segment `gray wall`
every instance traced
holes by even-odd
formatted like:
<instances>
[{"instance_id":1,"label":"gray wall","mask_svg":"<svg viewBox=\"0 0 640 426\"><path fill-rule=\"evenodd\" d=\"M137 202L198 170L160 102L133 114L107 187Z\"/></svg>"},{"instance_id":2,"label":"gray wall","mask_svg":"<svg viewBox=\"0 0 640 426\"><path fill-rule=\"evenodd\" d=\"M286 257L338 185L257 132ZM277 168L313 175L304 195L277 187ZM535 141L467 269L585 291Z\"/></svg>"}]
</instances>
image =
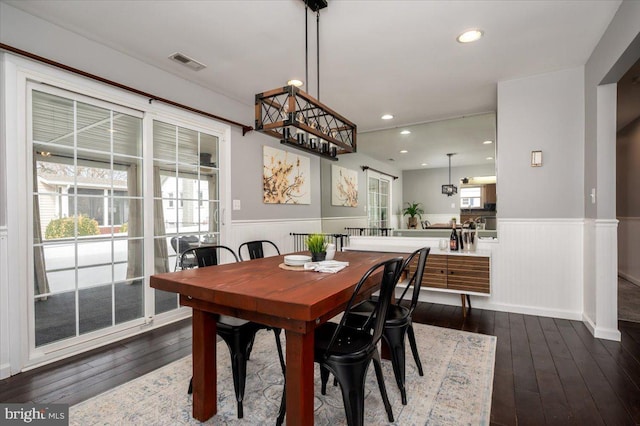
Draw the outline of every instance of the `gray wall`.
<instances>
[{"instance_id":1,"label":"gray wall","mask_svg":"<svg viewBox=\"0 0 640 426\"><path fill-rule=\"evenodd\" d=\"M497 161L498 179L497 194L501 218L578 218L583 216L583 176L584 116L583 67L498 83L498 130ZM530 159L532 150L543 150L543 167L530 167Z\"/></svg>"},{"instance_id":2,"label":"gray wall","mask_svg":"<svg viewBox=\"0 0 640 426\"><path fill-rule=\"evenodd\" d=\"M441 186L448 183L449 177L449 168L433 168L435 169L412 170L403 172L403 193L405 202L421 202L426 214L447 214L458 215L460 211L459 195L449 197L441 193ZM495 167L492 161L491 164L474 166L456 167L451 167L451 182L457 186L459 192L460 188L459 182L461 178L467 177L491 176L495 175ZM498 211L500 211L500 201L498 198ZM455 163L455 155L451 160ZM497 185L502 185L499 181ZM455 207L450 206L454 203Z\"/></svg>"},{"instance_id":3,"label":"gray wall","mask_svg":"<svg viewBox=\"0 0 640 426\"><path fill-rule=\"evenodd\" d=\"M616 166L617 184L617 216L621 217L634 218L640 217L640 190L637 189L640 182L640 117L619 132L617 136L617 162Z\"/></svg>"},{"instance_id":4,"label":"gray wall","mask_svg":"<svg viewBox=\"0 0 640 426\"><path fill-rule=\"evenodd\" d=\"M598 201L595 205L591 203L589 197L585 197L584 206L584 216L588 218L613 219L616 215L615 208L615 161L609 162L598 161L605 147L598 147L598 119L597 94L598 86L602 84L616 83L624 74L640 57L640 1L625 0L620 6L616 14L587 62L585 66L585 83L584 87L585 97L585 166L584 193L588 194L592 188L597 188ZM611 140L615 141L615 134ZM608 148L613 151L613 146Z\"/></svg>"},{"instance_id":5,"label":"gray wall","mask_svg":"<svg viewBox=\"0 0 640 426\"><path fill-rule=\"evenodd\" d=\"M257 132L252 132L243 137L239 131L238 134L232 136L231 175L232 199L241 200L241 210L232 212L232 220L280 219L295 218L321 218L320 158L316 156L304 153L301 151L283 146L277 139ZM311 205L290 205L264 204L262 188L263 153L264 144L310 158L310 171Z\"/></svg>"},{"instance_id":6,"label":"gray wall","mask_svg":"<svg viewBox=\"0 0 640 426\"><path fill-rule=\"evenodd\" d=\"M340 155L338 162L334 162L326 160L321 160L322 211L322 218L341 217L358 217L367 215L366 209L367 199L367 187L366 174L361 167L365 165L395 176L400 178L393 181L392 188L392 211L395 215L402 205L403 195L403 190L401 172L385 163L373 159L365 155L357 153ZM331 205L331 166L334 164L358 172L358 206L354 208L350 207L334 206Z\"/></svg>"},{"instance_id":7,"label":"gray wall","mask_svg":"<svg viewBox=\"0 0 640 426\"><path fill-rule=\"evenodd\" d=\"M185 79L158 69L138 60L16 9L4 3L0 3L0 40L4 43L146 92L249 125L253 125L254 117L253 98L240 102L190 82ZM262 145L282 147L276 139L252 131L243 137L240 128L232 126L231 173L232 199L241 199L242 210L232 212L232 219L263 219L320 218L321 213L320 198L319 160L314 156L311 160L311 183L312 198L311 205L266 205L262 203ZM0 224L5 222L0 212ZM1 205L5 206L4 199L0 197Z\"/></svg>"}]
</instances>

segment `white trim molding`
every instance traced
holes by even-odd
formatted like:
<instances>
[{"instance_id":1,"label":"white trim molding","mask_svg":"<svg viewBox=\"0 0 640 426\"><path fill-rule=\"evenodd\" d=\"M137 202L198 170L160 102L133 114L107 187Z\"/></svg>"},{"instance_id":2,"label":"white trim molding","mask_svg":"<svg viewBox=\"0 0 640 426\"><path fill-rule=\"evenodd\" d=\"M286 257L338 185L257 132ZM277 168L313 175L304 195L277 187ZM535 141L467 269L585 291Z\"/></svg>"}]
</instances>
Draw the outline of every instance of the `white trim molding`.
<instances>
[{"instance_id":1,"label":"white trim molding","mask_svg":"<svg viewBox=\"0 0 640 426\"><path fill-rule=\"evenodd\" d=\"M595 298L596 304L595 327L593 331L594 337L617 341L621 341L621 335L618 329L618 318L617 305L618 283L617 275L618 271L617 233L618 225L618 219L595 219L595 246L596 252L595 273Z\"/></svg>"},{"instance_id":2,"label":"white trim molding","mask_svg":"<svg viewBox=\"0 0 640 426\"><path fill-rule=\"evenodd\" d=\"M236 220L232 221L229 235L227 241L221 243L228 246L237 252L239 245L245 242L253 240L269 240L275 243L282 254L290 253L294 251L294 240L290 233L307 233L322 232L321 218L310 218L308 219L294 219L272 220Z\"/></svg>"},{"instance_id":3,"label":"white trim molding","mask_svg":"<svg viewBox=\"0 0 640 426\"><path fill-rule=\"evenodd\" d=\"M8 230L6 226L0 226L0 342L8 342L9 338L9 324L10 320L9 311L8 284L8 253L7 240ZM2 344L0 348L0 379L8 378L11 374L10 356L7 345Z\"/></svg>"}]
</instances>

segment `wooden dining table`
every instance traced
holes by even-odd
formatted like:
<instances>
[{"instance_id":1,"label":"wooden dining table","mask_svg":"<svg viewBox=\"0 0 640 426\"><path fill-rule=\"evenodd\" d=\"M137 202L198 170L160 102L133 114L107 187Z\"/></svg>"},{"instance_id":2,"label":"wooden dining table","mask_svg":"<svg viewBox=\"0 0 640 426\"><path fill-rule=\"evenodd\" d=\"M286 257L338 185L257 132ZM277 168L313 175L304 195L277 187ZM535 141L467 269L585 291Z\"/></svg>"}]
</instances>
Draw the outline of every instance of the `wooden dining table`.
<instances>
[{"instance_id":1,"label":"wooden dining table","mask_svg":"<svg viewBox=\"0 0 640 426\"><path fill-rule=\"evenodd\" d=\"M181 305L192 307L193 399L193 417L200 421L206 421L217 413L216 322L218 314L228 315L283 329L286 334L286 391L287 425L312 425L314 416L314 331L317 326L327 321L344 310L358 281L370 267L384 260L407 254L372 252L337 252L334 260L349 262L349 266L337 273L328 273L282 269L283 256L278 256L155 275L151 276L151 287L161 290L179 293ZM378 289L381 280L373 275L363 287L362 298L368 297Z\"/></svg>"}]
</instances>

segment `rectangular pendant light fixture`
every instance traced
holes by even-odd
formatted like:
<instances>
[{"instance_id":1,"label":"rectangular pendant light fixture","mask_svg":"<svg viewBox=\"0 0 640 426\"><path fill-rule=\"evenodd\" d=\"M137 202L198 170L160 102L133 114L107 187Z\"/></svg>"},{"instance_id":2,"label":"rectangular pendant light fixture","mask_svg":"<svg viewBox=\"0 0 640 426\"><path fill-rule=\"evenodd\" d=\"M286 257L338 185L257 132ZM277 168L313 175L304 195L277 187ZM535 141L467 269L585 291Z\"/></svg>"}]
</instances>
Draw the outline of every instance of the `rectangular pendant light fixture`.
<instances>
[{"instance_id":1,"label":"rectangular pendant light fixture","mask_svg":"<svg viewBox=\"0 0 640 426\"><path fill-rule=\"evenodd\" d=\"M356 125L297 87L289 85L255 95L255 130L262 132L279 139L282 143L321 157L331 160L336 161L339 154L356 152L356 139L357 129Z\"/></svg>"}]
</instances>

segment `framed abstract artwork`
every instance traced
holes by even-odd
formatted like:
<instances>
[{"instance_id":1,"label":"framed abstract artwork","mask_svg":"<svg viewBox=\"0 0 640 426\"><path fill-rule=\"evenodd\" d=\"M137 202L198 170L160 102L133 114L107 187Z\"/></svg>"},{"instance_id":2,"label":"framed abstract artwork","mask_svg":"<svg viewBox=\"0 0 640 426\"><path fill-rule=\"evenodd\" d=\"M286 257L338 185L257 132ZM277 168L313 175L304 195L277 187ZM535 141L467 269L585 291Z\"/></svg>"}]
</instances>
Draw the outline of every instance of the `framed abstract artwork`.
<instances>
[{"instance_id":1,"label":"framed abstract artwork","mask_svg":"<svg viewBox=\"0 0 640 426\"><path fill-rule=\"evenodd\" d=\"M310 191L310 159L301 155L274 148L267 146L263 146L263 202L269 204L311 204Z\"/></svg>"},{"instance_id":2,"label":"framed abstract artwork","mask_svg":"<svg viewBox=\"0 0 640 426\"><path fill-rule=\"evenodd\" d=\"M337 206L354 207L358 207L358 175L357 171L351 170L340 166L332 165L332 205Z\"/></svg>"}]
</instances>

